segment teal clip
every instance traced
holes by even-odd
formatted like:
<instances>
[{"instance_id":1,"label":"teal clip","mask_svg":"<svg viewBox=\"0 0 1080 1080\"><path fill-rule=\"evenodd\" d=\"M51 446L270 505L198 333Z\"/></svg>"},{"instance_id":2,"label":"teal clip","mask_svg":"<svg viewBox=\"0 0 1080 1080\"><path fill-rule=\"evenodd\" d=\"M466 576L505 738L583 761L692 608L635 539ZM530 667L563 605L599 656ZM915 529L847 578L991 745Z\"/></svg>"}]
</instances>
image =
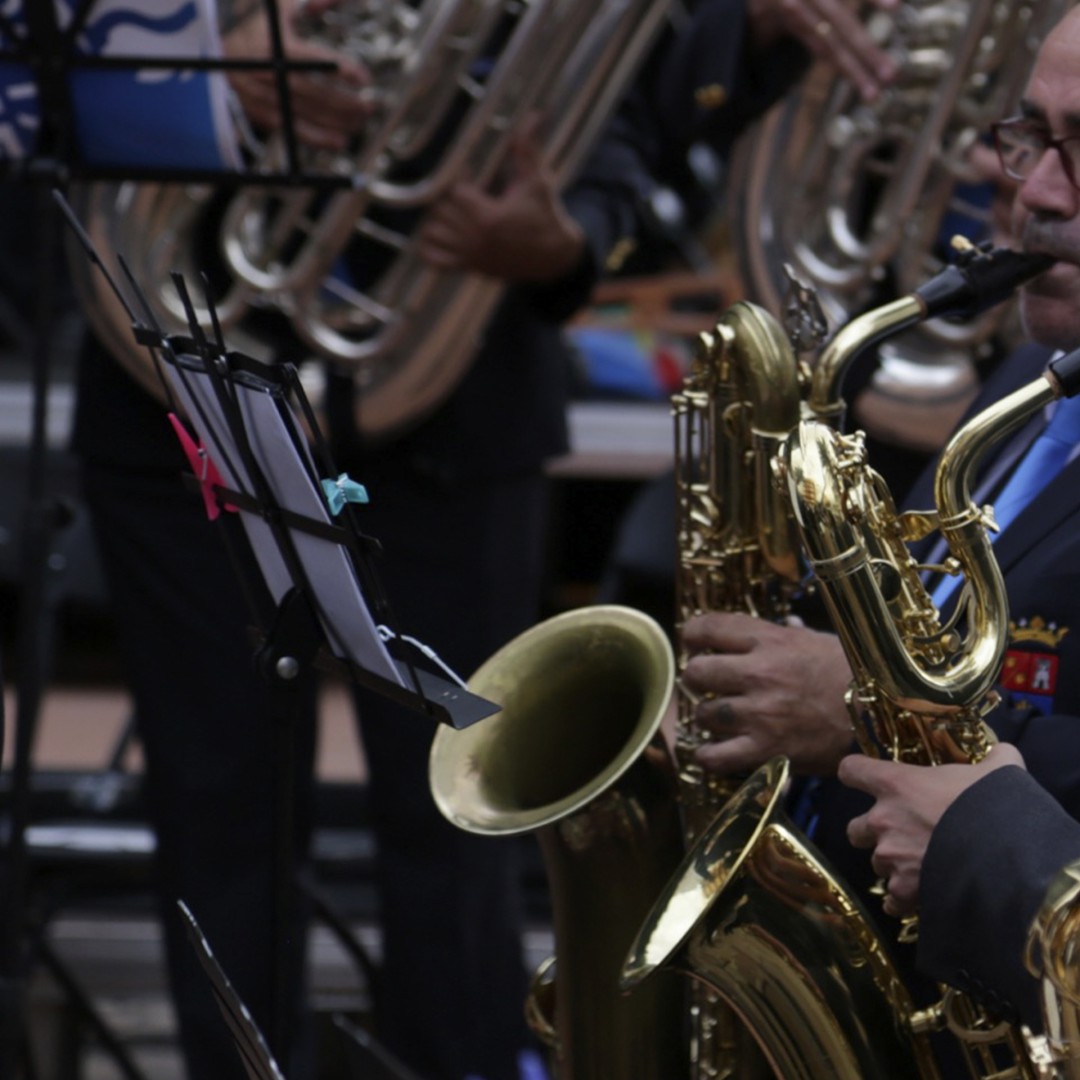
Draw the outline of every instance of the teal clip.
<instances>
[{"instance_id":1,"label":"teal clip","mask_svg":"<svg viewBox=\"0 0 1080 1080\"><path fill-rule=\"evenodd\" d=\"M332 514L336 517L347 503L366 503L370 501L364 486L350 479L347 474L341 473L336 480L324 479L320 481Z\"/></svg>"}]
</instances>

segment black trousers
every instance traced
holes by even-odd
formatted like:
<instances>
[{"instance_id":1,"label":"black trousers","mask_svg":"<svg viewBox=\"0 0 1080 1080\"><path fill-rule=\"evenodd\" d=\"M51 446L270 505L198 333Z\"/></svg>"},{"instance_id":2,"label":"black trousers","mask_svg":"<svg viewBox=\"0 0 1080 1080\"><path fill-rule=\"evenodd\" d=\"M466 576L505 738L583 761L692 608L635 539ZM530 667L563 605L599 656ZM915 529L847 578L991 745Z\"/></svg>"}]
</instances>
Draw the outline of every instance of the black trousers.
<instances>
[{"instance_id":1,"label":"black trousers","mask_svg":"<svg viewBox=\"0 0 1080 1080\"><path fill-rule=\"evenodd\" d=\"M296 855L303 856L311 828L314 694L310 685L284 697L269 687L253 665L249 610L219 524L206 521L199 502L173 476L90 467L85 470L85 496L93 520L130 678L146 760L147 794L158 841L159 880L170 970L189 1072L193 1079L241 1077L239 1061L174 911L178 897L190 905L230 978L264 1031L272 1024L276 927L271 898L282 759L276 747L283 728L290 736ZM515 846L510 842L464 834L441 819L429 795L426 760L433 732L429 719L365 693L358 702L378 848L378 880L385 954L375 1000L378 1037L423 1075L438 1080L516 1080L515 1056L527 1039L521 1011L525 990ZM418 479L405 468L356 475L372 492L361 526L384 545L379 565L401 632L423 639L464 676L500 644L535 621L544 546L545 491L539 476L454 484ZM301 1007L302 912L292 922L289 982Z\"/></svg>"}]
</instances>

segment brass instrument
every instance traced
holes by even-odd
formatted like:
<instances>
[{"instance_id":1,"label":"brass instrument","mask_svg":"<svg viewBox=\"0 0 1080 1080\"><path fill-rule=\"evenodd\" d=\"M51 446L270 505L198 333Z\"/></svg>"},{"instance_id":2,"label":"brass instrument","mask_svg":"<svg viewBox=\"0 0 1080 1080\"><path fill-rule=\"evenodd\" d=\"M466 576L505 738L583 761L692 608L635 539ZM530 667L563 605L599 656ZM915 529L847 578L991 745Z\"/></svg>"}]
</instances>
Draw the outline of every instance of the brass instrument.
<instances>
[{"instance_id":1,"label":"brass instrument","mask_svg":"<svg viewBox=\"0 0 1080 1080\"><path fill-rule=\"evenodd\" d=\"M371 438L388 435L421 419L450 393L470 366L481 330L503 292L502 284L478 275L438 272L421 261L410 236L416 219L462 177L490 184L506 169L512 133L535 111L544 117L542 157L559 184L567 184L657 36L675 0L357 0L303 24L306 35L363 62L374 74L373 117L347 153L301 152L301 170L349 180L342 188L243 186L224 192L198 184L96 183L73 190L70 200L99 252L123 255L146 293L155 317L167 332L187 327L169 273L208 274L223 330L248 353L266 358L289 340L295 359L321 358L354 376L357 427ZM127 315L80 252L71 261L72 276L96 333L150 393L161 393L146 350L134 346ZM252 171L273 174L285 168L284 142L277 136L255 148ZM209 328L209 313L199 299L196 314ZM363 253L350 264L347 249Z\"/></svg>"},{"instance_id":2,"label":"brass instrument","mask_svg":"<svg viewBox=\"0 0 1080 1080\"><path fill-rule=\"evenodd\" d=\"M650 617L627 607L595 606L559 614L520 635L485 662L468 683L471 690L503 706L497 715L462 731L441 727L431 750L430 781L436 804L449 821L468 831L495 836L534 831L541 847L551 895L555 949L553 986L544 982L552 972L539 972L527 1009L536 1030L552 1045L552 1069L558 1080L647 1080L680 1076L684 1070L683 998L681 985L655 985L642 997L622 997L616 984L627 944L681 856L682 847L670 759L658 731L674 681L674 656L665 632Z\"/></svg>"},{"instance_id":3,"label":"brass instrument","mask_svg":"<svg viewBox=\"0 0 1080 1080\"><path fill-rule=\"evenodd\" d=\"M992 123L1015 109L1043 37L1069 7L1069 0L907 0L888 12L864 2L856 6L870 35L898 62L898 76L874 102L863 101L853 86L825 63L818 64L741 145L732 166L730 212L748 297L777 312L786 288L786 266L815 291L831 326L839 325L934 276L950 259L940 239L958 232L977 242L992 233L987 195L973 180L967 154ZM1003 307L962 323L932 318L885 343L872 387L888 398L927 408L975 392L975 369L1008 308Z\"/></svg>"},{"instance_id":4,"label":"brass instrument","mask_svg":"<svg viewBox=\"0 0 1080 1080\"><path fill-rule=\"evenodd\" d=\"M1080 913L1080 864L1072 861L1059 872L1049 886L1042 906L1030 930L1026 963L1031 973L1042 980L1043 1033L1030 1039L1039 1080L1076 1080L1080 1075L1080 988L1077 950L1080 934L1077 918Z\"/></svg>"},{"instance_id":5,"label":"brass instrument","mask_svg":"<svg viewBox=\"0 0 1080 1080\"><path fill-rule=\"evenodd\" d=\"M860 435L844 436L816 420L804 421L788 442L780 469L791 497L805 552L854 673L848 700L863 752L923 765L980 761L995 739L982 718L998 699L992 688L999 675L1007 643L1008 609L1002 576L991 547L992 511L973 504L968 486L987 450L1026 421L1035 410L1080 385L1080 363L1068 356L1050 364L1045 375L970 420L947 444L935 475L935 512L898 514L884 482L868 466ZM959 1040L973 1077L1037 1077L1031 1046L1021 1030L992 1017L965 995L947 988L942 1003L928 1011ZM944 569L965 576L957 611L944 625L922 582L919 567L905 545L928 534L937 526L951 551Z\"/></svg>"},{"instance_id":6,"label":"brass instrument","mask_svg":"<svg viewBox=\"0 0 1080 1080\"><path fill-rule=\"evenodd\" d=\"M1080 987L1077 949L1080 937L1080 863L1074 862L1063 867L1050 884L1041 908L1029 931L1025 963L1032 975L1041 978L1044 1031L1039 1034L1027 1033L1026 1045L1034 1076L1041 1080L1078 1080L1080 1076ZM1048 401L1080 392L1080 351L1051 360L1044 374L979 414L958 434L957 441L978 446L999 437L998 432L1014 430Z\"/></svg>"},{"instance_id":7,"label":"brass instrument","mask_svg":"<svg viewBox=\"0 0 1080 1080\"><path fill-rule=\"evenodd\" d=\"M803 378L792 346L776 321L758 306L742 301L726 311L712 332L700 334L692 368L672 402L675 431L675 477L679 558L676 570L677 627L696 615L710 611L739 611L770 619L782 619L790 610L790 598L800 575L796 536L788 508L769 476L772 459L798 418ZM689 848L731 797L739 783L705 772L693 755L708 736L693 723L693 701L681 691L677 696L674 749L685 847ZM729 1007L697 982L688 989L689 1059L690 1078L726 1075L737 1061L744 1076L756 1054ZM680 672L688 658L679 655Z\"/></svg>"},{"instance_id":8,"label":"brass instrument","mask_svg":"<svg viewBox=\"0 0 1080 1080\"><path fill-rule=\"evenodd\" d=\"M648 984L656 971L673 968L690 975L738 1016L779 1078L938 1076L927 1038L940 1024L966 1025L965 1004L953 994L940 1010L916 1009L870 917L810 843L796 833L777 808L785 767L775 762L754 774L715 821L702 827L682 865L649 914L628 954L621 979L628 990ZM724 499L711 500L746 530L754 556L772 550L772 541L758 544L758 537L787 537L794 517L810 564L816 571L831 530L866 528L869 574L882 574L889 597L914 595L921 582L905 587L902 575L889 573L886 558L900 545L901 531L884 509L867 522L859 515L881 491L853 491L831 461L810 477L789 459L804 432L820 432L826 446L862 445L835 433L844 408L839 391L845 373L862 350L897 330L940 315L970 316L1003 299L1053 261L1004 250L964 249L958 262L898 301L860 317L839 332L820 355L801 401L798 389L802 380L783 333L760 308L732 309L716 333L730 367L735 357L765 385L783 392L783 404L771 403L754 481L762 485L761 494L736 487L738 472L732 472ZM734 403L718 397L717 429L726 435L758 425L757 401L748 396ZM798 574L793 550L783 538L770 577L783 598ZM806 520L800 500L818 496L839 518ZM728 470L752 458L747 445L733 440ZM840 586L825 594L838 621L847 615ZM699 569L691 543L684 560L693 598ZM754 498L769 510L760 520L738 509ZM967 539L975 525L949 521L950 536ZM744 1064L745 1051L731 1045L727 1064ZM968 667L992 663L977 649ZM735 574L744 602L754 595ZM969 683L986 676L974 670L964 672ZM700 561L718 574L720 559ZM679 769L684 790L693 773ZM846 585L845 562L835 576ZM782 486L774 474L778 467L788 481ZM709 475L709 457L696 470ZM973 551L971 566L982 568ZM695 469L683 475L692 484Z\"/></svg>"},{"instance_id":9,"label":"brass instrument","mask_svg":"<svg viewBox=\"0 0 1080 1080\"><path fill-rule=\"evenodd\" d=\"M786 500L771 479L772 460L799 419L803 377L791 344L775 320L755 304L739 301L720 318L712 332L701 334L691 371L671 401L675 427L675 459L679 560L676 570L677 625L707 611L740 611L770 619L780 619L790 612L790 598L800 579L798 540ZM705 773L692 755L705 738L692 724L693 702L679 694L675 745L685 828L689 842L709 823L737 785ZM680 671L687 658L679 657Z\"/></svg>"},{"instance_id":10,"label":"brass instrument","mask_svg":"<svg viewBox=\"0 0 1080 1080\"><path fill-rule=\"evenodd\" d=\"M778 758L755 772L707 828L656 902L624 962L622 985L636 996L662 969L682 972L705 985L731 1007L754 1038L773 1075L784 1080L932 1080L939 1075L927 1043L928 1025L915 1009L867 912L846 890L818 852L788 822L779 807L787 775L787 762ZM744 1076L742 1071L716 1075Z\"/></svg>"}]
</instances>

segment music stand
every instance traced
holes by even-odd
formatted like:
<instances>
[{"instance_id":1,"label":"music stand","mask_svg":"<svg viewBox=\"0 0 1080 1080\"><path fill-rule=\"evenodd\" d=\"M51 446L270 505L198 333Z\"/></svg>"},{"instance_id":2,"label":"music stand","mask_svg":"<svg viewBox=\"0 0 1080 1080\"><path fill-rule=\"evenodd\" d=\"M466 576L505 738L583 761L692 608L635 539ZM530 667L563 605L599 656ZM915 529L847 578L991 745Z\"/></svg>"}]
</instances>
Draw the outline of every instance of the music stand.
<instances>
[{"instance_id":1,"label":"music stand","mask_svg":"<svg viewBox=\"0 0 1080 1080\"><path fill-rule=\"evenodd\" d=\"M238 513L276 608L269 625L262 625L258 610L251 611L258 635L258 669L287 704L288 729L278 741L277 858L273 901L281 951L275 955L275 1012L270 1043L283 1058L287 1047L288 1013L285 948L295 878L291 855L293 750L296 703L289 692L306 668L319 668L388 697L434 720L462 729L495 713L500 707L468 691L430 647L397 630L375 561L378 543L359 529L360 509L345 496L359 486L337 470L294 365L268 364L226 348L208 291L205 299L216 334L212 341L200 327L184 278L174 273L173 280L189 320L189 336L167 335L138 316L124 289L111 275L69 207L58 194L56 199L77 236L131 318L135 340L147 350L187 421L172 413L173 425L184 427L194 486L200 490L209 516ZM120 256L127 285L149 321L154 314Z\"/></svg>"},{"instance_id":2,"label":"music stand","mask_svg":"<svg viewBox=\"0 0 1080 1080\"><path fill-rule=\"evenodd\" d=\"M260 1030L214 954L197 921L186 905L180 901L178 905L190 939L209 980L222 1015L231 1033L249 1080L285 1080ZM371 1039L368 1034L341 1015L334 1017L335 1026L345 1039L350 1070L353 1075L364 1080L420 1080L419 1076L409 1070Z\"/></svg>"},{"instance_id":3,"label":"music stand","mask_svg":"<svg viewBox=\"0 0 1080 1080\"><path fill-rule=\"evenodd\" d=\"M9 833L5 840L6 867L0 957L0 1080L13 1076L26 1039L21 1017L28 873L25 831L30 819L30 780L33 745L46 676L47 636L42 627L48 558L54 533L68 522L63 505L46 495L47 409L49 382L53 239L58 232L48 191L73 180L134 180L322 187L328 189L349 186L350 178L311 171L301 164L288 76L293 72L334 71L333 63L289 60L284 54L278 0L259 0L270 29L270 55L264 59L225 60L213 49L169 54L138 49L105 50L95 45L99 0L72 0L65 6L31 0L15 1L0 14L0 98L5 107L0 125L0 169L6 177L27 182L41 194L38 218L44 234L37 246L37 329L33 363L33 406L20 555L20 610L17 638L19 677L16 692L16 735L12 752ZM272 72L282 117L285 162L279 171L247 171L239 155L183 157L146 162L99 153L94 134L86 129L86 107L95 97L78 78L136 74L148 70L176 76L186 73L213 83L213 76L240 70ZM179 4L161 23L174 25L179 18L213 19L213 0L199 0L194 4ZM126 1076L138 1078L139 1072L118 1045L105 1041ZM104 1029L86 1000L74 1002L100 1032ZM114 10L105 12L111 33L123 21ZM154 116L158 130L166 129L167 110Z\"/></svg>"}]
</instances>

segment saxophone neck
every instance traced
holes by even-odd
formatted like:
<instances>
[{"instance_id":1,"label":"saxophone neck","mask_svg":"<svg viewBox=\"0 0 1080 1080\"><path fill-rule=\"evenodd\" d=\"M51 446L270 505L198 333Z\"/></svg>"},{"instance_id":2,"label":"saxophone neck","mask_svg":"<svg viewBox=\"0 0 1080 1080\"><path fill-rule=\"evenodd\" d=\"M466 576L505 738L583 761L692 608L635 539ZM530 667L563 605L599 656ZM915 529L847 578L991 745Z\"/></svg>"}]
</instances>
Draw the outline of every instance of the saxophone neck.
<instances>
[{"instance_id":1,"label":"saxophone neck","mask_svg":"<svg viewBox=\"0 0 1080 1080\"><path fill-rule=\"evenodd\" d=\"M872 345L895 333L932 318L947 317L969 320L1009 298L1021 285L1047 270L1055 260L1050 256L1017 252L1006 248L982 249L968 246L955 262L908 295L857 317L840 330L823 352L815 368L808 403L811 414L827 422L835 422L843 408L840 390L845 376L856 359Z\"/></svg>"},{"instance_id":2,"label":"saxophone neck","mask_svg":"<svg viewBox=\"0 0 1080 1080\"><path fill-rule=\"evenodd\" d=\"M935 497L943 535L949 538L949 531L970 517L972 510L969 481L976 473L982 459L989 449L1015 431L1039 409L1055 399L1073 397L1080 392L1080 348L1051 360L1040 376L976 414L955 433L942 453L935 477Z\"/></svg>"}]
</instances>

